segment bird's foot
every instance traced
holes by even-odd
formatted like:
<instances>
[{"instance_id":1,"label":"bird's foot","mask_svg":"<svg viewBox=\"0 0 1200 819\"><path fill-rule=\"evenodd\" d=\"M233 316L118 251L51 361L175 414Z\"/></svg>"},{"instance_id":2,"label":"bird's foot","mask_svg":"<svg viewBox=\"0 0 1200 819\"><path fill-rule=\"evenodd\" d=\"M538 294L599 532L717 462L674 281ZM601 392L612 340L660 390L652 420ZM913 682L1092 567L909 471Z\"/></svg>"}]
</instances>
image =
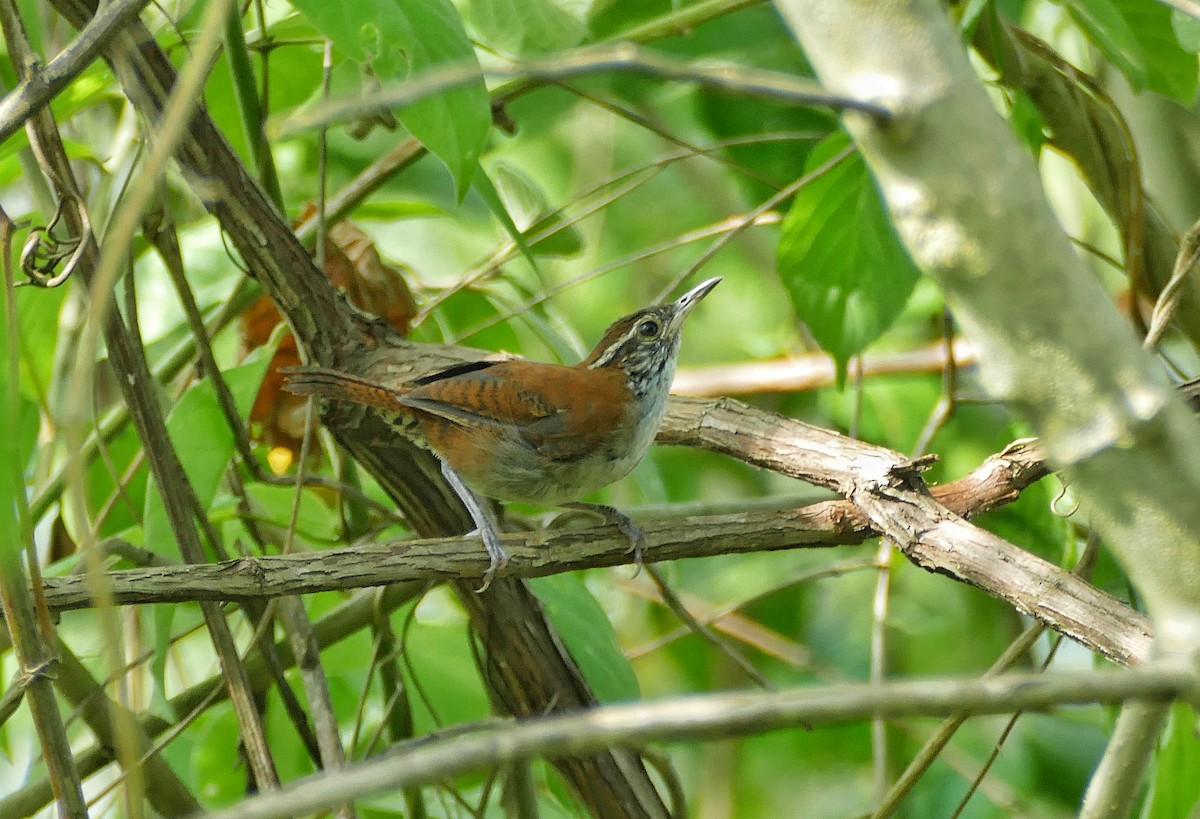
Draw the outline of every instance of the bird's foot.
<instances>
[{"instance_id":1,"label":"bird's foot","mask_svg":"<svg viewBox=\"0 0 1200 819\"><path fill-rule=\"evenodd\" d=\"M509 558L500 543L496 525L483 499L467 487L460 477L445 461L440 461L441 470L448 483L463 503L476 527L474 531L481 536L489 558L489 565L483 574L482 585L476 589L476 593L481 593L487 590L497 572L507 565Z\"/></svg>"},{"instance_id":2,"label":"bird's foot","mask_svg":"<svg viewBox=\"0 0 1200 819\"><path fill-rule=\"evenodd\" d=\"M476 593L482 593L488 589L497 572L507 566L509 557L502 547L496 531L490 524L475 530L482 538L489 560L489 565L483 574L481 586L475 589Z\"/></svg>"},{"instance_id":3,"label":"bird's foot","mask_svg":"<svg viewBox=\"0 0 1200 819\"><path fill-rule=\"evenodd\" d=\"M562 503L563 508L574 509L590 513L602 518L605 522L616 526L626 537L629 543L629 548L626 552L634 555L635 572L634 578L640 573L642 567L645 538L639 527L626 515L614 507L608 505L583 502Z\"/></svg>"}]
</instances>

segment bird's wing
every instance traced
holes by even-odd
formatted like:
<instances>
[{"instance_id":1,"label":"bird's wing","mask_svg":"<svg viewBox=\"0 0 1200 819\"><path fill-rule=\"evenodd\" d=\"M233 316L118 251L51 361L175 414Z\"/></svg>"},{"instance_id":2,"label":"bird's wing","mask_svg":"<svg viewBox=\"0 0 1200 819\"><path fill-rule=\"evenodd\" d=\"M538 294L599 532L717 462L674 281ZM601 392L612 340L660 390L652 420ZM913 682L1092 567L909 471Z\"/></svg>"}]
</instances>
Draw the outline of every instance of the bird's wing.
<instances>
[{"instance_id":1,"label":"bird's wing","mask_svg":"<svg viewBox=\"0 0 1200 819\"><path fill-rule=\"evenodd\" d=\"M587 454L595 447L596 432L607 420L598 416L609 412L595 396L577 394L573 369L559 365L508 361L494 363L490 366L465 368L417 387L400 399L404 404L464 427L499 425L514 427L529 446L552 460L567 460ZM574 424L569 426L565 408L568 404L574 409Z\"/></svg>"},{"instance_id":2,"label":"bird's wing","mask_svg":"<svg viewBox=\"0 0 1200 819\"><path fill-rule=\"evenodd\" d=\"M497 362L480 362L454 367L412 383L417 385L402 397L403 404L463 426L501 424L521 426L554 415L557 407L545 387L553 382L554 371L566 368L523 361L519 373L513 373L512 361Z\"/></svg>"}]
</instances>

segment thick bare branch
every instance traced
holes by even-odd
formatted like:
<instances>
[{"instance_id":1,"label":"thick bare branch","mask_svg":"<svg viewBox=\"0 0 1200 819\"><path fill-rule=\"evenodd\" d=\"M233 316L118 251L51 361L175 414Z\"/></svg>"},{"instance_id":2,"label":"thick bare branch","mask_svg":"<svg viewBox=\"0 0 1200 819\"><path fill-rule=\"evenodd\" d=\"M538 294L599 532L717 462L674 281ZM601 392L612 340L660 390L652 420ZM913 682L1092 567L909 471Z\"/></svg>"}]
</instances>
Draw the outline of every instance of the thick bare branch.
<instances>
[{"instance_id":1,"label":"thick bare branch","mask_svg":"<svg viewBox=\"0 0 1200 819\"><path fill-rule=\"evenodd\" d=\"M959 480L932 488L930 498L912 490L893 498L886 488L859 492L857 501L827 501L787 511L749 512L679 519L638 521L646 539L645 560L656 561L793 548L815 548L858 543L881 533L883 524L902 537L907 556L925 568L971 583L1121 664L1137 663L1148 659L1151 629L1143 616L1078 577L963 521L1016 498L1021 490L1046 472L1031 442L1017 442ZM335 549L312 554L244 559L188 568L165 566L111 573L114 599L124 604L192 600L243 600L415 580L436 580L477 577L487 563L477 539L447 538ZM586 568L628 564L627 538L617 531L593 530L508 534L502 539L512 559L500 576L533 577ZM737 456L752 462L767 463L770 448L789 449L788 432L802 437L806 426L740 405L736 418L741 441ZM89 606L89 590L80 578L47 579L47 600L57 608ZM710 421L735 402L686 402L673 403L677 417L702 404ZM774 438L765 438L755 419L774 426ZM831 434L824 443L834 445L850 440ZM790 475L800 467L774 467ZM855 451L867 445L853 441Z\"/></svg>"}]
</instances>

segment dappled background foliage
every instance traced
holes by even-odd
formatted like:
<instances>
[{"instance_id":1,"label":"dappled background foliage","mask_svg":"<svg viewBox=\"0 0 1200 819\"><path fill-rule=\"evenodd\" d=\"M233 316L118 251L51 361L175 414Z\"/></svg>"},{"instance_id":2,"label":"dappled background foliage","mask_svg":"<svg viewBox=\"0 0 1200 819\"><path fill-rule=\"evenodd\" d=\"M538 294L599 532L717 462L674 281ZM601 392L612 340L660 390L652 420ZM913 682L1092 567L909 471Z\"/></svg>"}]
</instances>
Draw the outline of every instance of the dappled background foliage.
<instances>
[{"instance_id":1,"label":"dappled background foliage","mask_svg":"<svg viewBox=\"0 0 1200 819\"><path fill-rule=\"evenodd\" d=\"M764 408L910 454L937 453L931 482L959 477L1027 431L982 396L965 343L947 377L945 344L958 336L934 285L919 274L899 243L866 167L830 111L634 70L569 74L564 52L630 39L680 65L720 59L738 70L811 74L789 30L769 3L379 1L250 4L212 68L203 93L209 116L297 226L382 158L419 139L367 195L356 195L320 245L326 271L353 303L423 342L455 343L573 364L615 318L709 275L725 278L686 327L679 383L698 394L734 394ZM533 580L533 587L602 702L769 685L789 687L891 676L983 673L1030 624L1002 601L914 566L875 540L861 546L722 556L663 565L669 584L697 618L712 625L725 651L679 622L648 577L623 566ZM1095 167L1147 187L1166 234L1181 235L1197 214L1194 117L1200 23L1148 0L1003 1L952 4L964 41L1013 132L1041 162L1049 196L1088 263L1138 324L1155 298L1144 275L1127 276L1126 249L1142 212L1116 202ZM211 374L192 364L196 339L169 262L146 238L136 242L114 302L138 325L176 449L224 555L324 550L340 543L411 536L383 490L317 433L303 466L332 480L300 490L275 478L295 475L309 418L304 403L281 395L274 366L298 361L296 349L186 180L169 173L151 208L178 231L189 297L210 326L212 354L253 440L245 454L222 412ZM81 349L86 302L77 281L56 288L20 288L9 346L20 365L8 452L23 466L39 560L49 578L83 570L81 547L102 547L112 569L179 556L136 432L124 420L104 347ZM162 754L188 791L207 809L235 804L248 790L232 706L197 695L218 669L197 605L168 603L118 609L119 646L90 610L63 613L54 628L66 650L134 712L180 727L163 738ZM486 718L492 710L476 666L468 620L452 594L437 586L398 608L369 610L321 654L348 759L360 759L399 739ZM865 815L936 727L935 720L904 720L874 734L868 721L666 748L695 816ZM969 720L901 804L910 816L1072 816L1110 728L1111 710L1094 706L1057 713ZM826 497L816 489L707 451L661 448L602 498L639 518L798 505ZM139 119L107 66L92 63L52 103L100 235L129 185L136 185L154 125ZM1068 491L1047 478L980 523L1065 569L1077 564L1088 536ZM367 99L414 75L477 57L485 68L544 58L551 78L472 80L395 111L370 105L323 131L304 123L326 100ZM10 249L15 264L30 227L51 222L55 203L20 130L0 146L0 194L5 212L23 225ZM1180 705L1147 791L1145 815L1164 816L1195 801L1200 765L1189 709ZM0 728L0 816L47 802L30 796L48 777L28 710L17 709ZM363 802L361 816L466 815L499 787L481 774ZM315 770L277 688L263 688L267 737L283 782ZM1087 157L1053 123L1062 117L1103 123L1098 112L1128 125L1147 173L1105 144ZM184 64L206 4L164 3L142 15L178 66ZM1023 48L1090 76L1058 78L1078 94L1038 94L1007 60ZM48 59L75 34L48 5L23 3L20 11L34 47ZM1017 664L1088 669L1105 661L1048 632ZM118 767L106 765L84 783L96 815L124 815ZM581 812L550 766L536 763L533 777L544 816ZM1089 568L1094 584L1126 600L1130 589L1103 549ZM314 623L347 605L351 592L324 592L303 598ZM83 756L102 743L64 701L72 746ZM72 423L89 453L78 475L67 471ZM1196 371L1195 355L1170 337L1165 350L1182 373ZM257 622L228 608L239 646L250 644ZM721 370L773 363L751 388ZM96 364L94 390L81 394L72 378L84 361ZM545 525L545 509L509 509L518 525ZM247 90L261 96L265 140L243 101ZM3 658L5 679L19 671L11 650ZM15 86L14 65L1 61L0 78Z\"/></svg>"}]
</instances>

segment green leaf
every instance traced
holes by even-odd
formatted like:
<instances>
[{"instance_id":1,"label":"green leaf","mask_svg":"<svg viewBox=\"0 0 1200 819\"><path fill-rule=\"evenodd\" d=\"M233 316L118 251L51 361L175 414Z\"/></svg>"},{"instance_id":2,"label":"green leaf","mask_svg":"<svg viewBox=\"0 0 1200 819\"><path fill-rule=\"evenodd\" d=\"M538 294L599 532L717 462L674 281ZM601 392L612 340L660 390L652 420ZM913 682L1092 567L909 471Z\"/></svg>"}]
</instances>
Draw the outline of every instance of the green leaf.
<instances>
[{"instance_id":1,"label":"green leaf","mask_svg":"<svg viewBox=\"0 0 1200 819\"><path fill-rule=\"evenodd\" d=\"M1189 15L1177 10L1171 10L1171 22L1173 30L1181 47L1185 50L1194 53L1200 51L1200 21Z\"/></svg>"},{"instance_id":2,"label":"green leaf","mask_svg":"<svg viewBox=\"0 0 1200 819\"><path fill-rule=\"evenodd\" d=\"M1147 55L1135 34L1112 0L1067 0L1066 6L1071 17L1080 27L1091 41L1124 76L1136 93L1143 90L1147 85L1149 71L1146 63Z\"/></svg>"},{"instance_id":3,"label":"green leaf","mask_svg":"<svg viewBox=\"0 0 1200 819\"><path fill-rule=\"evenodd\" d=\"M467 0L467 16L480 41L514 56L565 49L579 44L588 33L585 24L562 5L554 0Z\"/></svg>"},{"instance_id":4,"label":"green leaf","mask_svg":"<svg viewBox=\"0 0 1200 819\"><path fill-rule=\"evenodd\" d=\"M284 110L300 106L312 96L313 89L321 86L322 69L320 56L308 48L280 48L272 50L269 63L269 110ZM240 107L236 98L232 68L227 52L208 79L204 92L208 113L237 152L244 158L250 156L250 149ZM277 39L312 37L312 30L305 20L296 14L269 25L270 36ZM250 62L257 79L261 83L262 62L255 59Z\"/></svg>"},{"instance_id":5,"label":"green leaf","mask_svg":"<svg viewBox=\"0 0 1200 819\"><path fill-rule=\"evenodd\" d=\"M121 96L113 86L111 74L103 62L99 60L81 74L52 100L50 107L58 121L65 122L87 108L109 100L121 100ZM6 158L29 146L28 136L22 128L0 144L0 159ZM70 158L96 159L91 144L68 139L64 141Z\"/></svg>"},{"instance_id":6,"label":"green leaf","mask_svg":"<svg viewBox=\"0 0 1200 819\"><path fill-rule=\"evenodd\" d=\"M540 272L537 262L530 249L525 237L507 207L491 178L481 167L477 171L472 185L487 205L493 214L501 223L506 232L514 242L522 256L540 277Z\"/></svg>"},{"instance_id":7,"label":"green leaf","mask_svg":"<svg viewBox=\"0 0 1200 819\"><path fill-rule=\"evenodd\" d=\"M23 394L33 397L49 394L53 371L55 351L58 339L59 315L69 288L65 287L49 288L25 287L16 292L17 317L21 350L21 377L20 388Z\"/></svg>"},{"instance_id":8,"label":"green leaf","mask_svg":"<svg viewBox=\"0 0 1200 819\"><path fill-rule=\"evenodd\" d=\"M1110 0L1121 15L1140 44L1145 59L1146 75L1146 88L1188 106L1196 99L1199 68L1195 51L1190 52L1181 46L1177 31L1172 21L1172 10L1162 3L1139 0Z\"/></svg>"},{"instance_id":9,"label":"green leaf","mask_svg":"<svg viewBox=\"0 0 1200 819\"><path fill-rule=\"evenodd\" d=\"M854 153L800 190L783 222L777 256L779 274L801 319L806 322L821 347L833 356L838 365L839 378L844 378L847 362L887 330L901 312L920 274L898 239L878 191L859 154ZM818 168L850 143L840 132L819 143L808 160L807 171Z\"/></svg>"},{"instance_id":10,"label":"green leaf","mask_svg":"<svg viewBox=\"0 0 1200 819\"><path fill-rule=\"evenodd\" d=\"M327 2L323 0L293 0L293 4L347 58L370 66L383 83L392 83L442 67L476 63L475 53L453 6L446 0L364 0L352 4ZM468 190L491 125L490 103L482 77L420 100L401 109L397 114L406 128L449 167L460 201Z\"/></svg>"},{"instance_id":11,"label":"green leaf","mask_svg":"<svg viewBox=\"0 0 1200 819\"><path fill-rule=\"evenodd\" d=\"M531 587L545 608L546 613L601 702L633 701L639 697L638 683L632 668L618 646L616 635L604 611L578 576L573 573L530 579Z\"/></svg>"},{"instance_id":12,"label":"green leaf","mask_svg":"<svg viewBox=\"0 0 1200 819\"><path fill-rule=\"evenodd\" d=\"M448 216L447 211L436 204L412 200L370 200L357 206L354 211L355 218L361 220L398 221L406 219Z\"/></svg>"},{"instance_id":13,"label":"green leaf","mask_svg":"<svg viewBox=\"0 0 1200 819\"><path fill-rule=\"evenodd\" d=\"M492 165L490 177L520 232L523 239L528 242L530 251L540 256L572 256L583 250L583 236L573 225L564 224L567 215L561 210L550 211L545 195L535 181L519 167L507 162L497 162ZM543 233L546 238L534 242Z\"/></svg>"},{"instance_id":14,"label":"green leaf","mask_svg":"<svg viewBox=\"0 0 1200 819\"><path fill-rule=\"evenodd\" d=\"M17 512L19 496L25 493L24 478L24 466L27 460L27 448L20 435L6 434L0 442L0 556L7 572L19 566L19 555L23 546ZM17 352L10 347L15 340L9 337L7 327L0 335L0 420L9 431L19 427L24 399L11 400L17 393L18 386L10 383L10 356ZM0 293L0 310L7 312L7 293Z\"/></svg>"},{"instance_id":15,"label":"green leaf","mask_svg":"<svg viewBox=\"0 0 1200 819\"><path fill-rule=\"evenodd\" d=\"M1200 804L1200 747L1195 734L1197 715L1192 706L1177 701L1171 708L1170 716L1157 753L1149 792L1141 814L1143 818L1195 816L1196 807Z\"/></svg>"},{"instance_id":16,"label":"green leaf","mask_svg":"<svg viewBox=\"0 0 1200 819\"><path fill-rule=\"evenodd\" d=\"M968 0L959 13L959 26L964 35L965 40L969 41L973 37L981 15L989 5L989 0Z\"/></svg>"},{"instance_id":17,"label":"green leaf","mask_svg":"<svg viewBox=\"0 0 1200 819\"><path fill-rule=\"evenodd\" d=\"M297 535L306 539L335 540L341 527L341 519L336 508L322 501L314 491L305 490L301 494L296 523ZM256 483L248 483L245 488L256 515L280 527L286 527L291 521L296 491L295 486L279 486Z\"/></svg>"},{"instance_id":18,"label":"green leaf","mask_svg":"<svg viewBox=\"0 0 1200 819\"><path fill-rule=\"evenodd\" d=\"M130 466L141 453L141 442L132 426L128 424L104 444L104 457L93 458L85 467L84 496L87 513L79 513L74 508L76 502L75 493L67 492L62 499L64 507L62 518L69 534L78 542L88 535L76 529L76 522L90 520L102 509L110 509L98 532L100 537L113 536L141 524L140 515L144 508L148 469L144 463L130 472ZM118 482L121 490L116 503L112 503ZM122 482L121 477L127 475L128 479Z\"/></svg>"},{"instance_id":19,"label":"green leaf","mask_svg":"<svg viewBox=\"0 0 1200 819\"><path fill-rule=\"evenodd\" d=\"M1030 149L1032 154L1036 156L1047 139L1045 123L1036 105L1024 89L1016 88L1011 91L1012 101L1009 117L1009 121L1013 130Z\"/></svg>"},{"instance_id":20,"label":"green leaf","mask_svg":"<svg viewBox=\"0 0 1200 819\"><path fill-rule=\"evenodd\" d=\"M138 613L144 620L149 619L152 624L151 632L154 636L154 651L149 665L153 683L149 705L152 712L161 716L169 718L172 714L167 697L168 685L165 678L168 662L171 656L172 628L179 603L167 603L149 607L149 613L144 606Z\"/></svg>"},{"instance_id":21,"label":"green leaf","mask_svg":"<svg viewBox=\"0 0 1200 819\"><path fill-rule=\"evenodd\" d=\"M443 307L435 311L432 317L435 321L427 321L417 329L413 339L438 342L448 338L468 337L473 346L494 350L519 349L522 345L511 321L496 321L499 314L496 306L486 293L476 290L461 290L448 299ZM485 323L490 326L480 332L476 328Z\"/></svg>"},{"instance_id":22,"label":"green leaf","mask_svg":"<svg viewBox=\"0 0 1200 819\"><path fill-rule=\"evenodd\" d=\"M234 437L221 411L211 379L205 379L187 391L172 410L167 421L168 433L201 507L206 509L213 501L224 470L234 452ZM225 371L223 375L233 395L238 412L244 418L248 413L274 351L275 344L257 348L244 364ZM155 484L153 491L147 491L144 520L145 548L161 553L169 553L176 542L167 517L161 496Z\"/></svg>"}]
</instances>

